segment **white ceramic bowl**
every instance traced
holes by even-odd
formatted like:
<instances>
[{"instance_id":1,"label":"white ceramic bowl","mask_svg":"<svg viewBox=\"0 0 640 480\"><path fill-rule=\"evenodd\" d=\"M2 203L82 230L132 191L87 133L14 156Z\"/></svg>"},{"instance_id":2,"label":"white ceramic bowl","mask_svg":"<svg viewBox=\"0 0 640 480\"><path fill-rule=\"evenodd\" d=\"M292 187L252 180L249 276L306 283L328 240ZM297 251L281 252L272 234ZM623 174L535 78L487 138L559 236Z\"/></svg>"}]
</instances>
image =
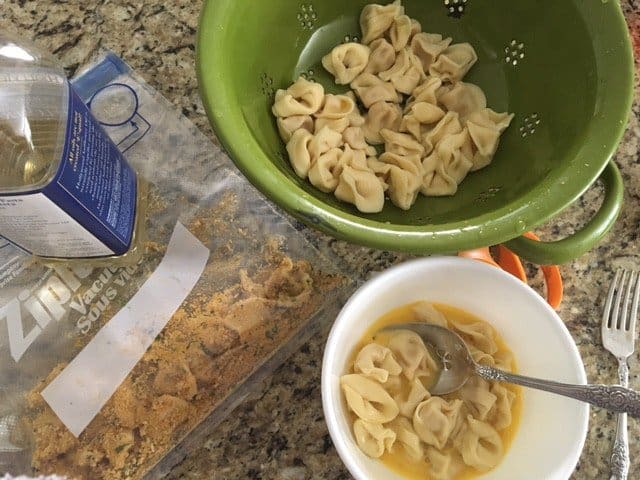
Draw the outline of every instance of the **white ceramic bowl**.
<instances>
[{"instance_id":1,"label":"white ceramic bowl","mask_svg":"<svg viewBox=\"0 0 640 480\"><path fill-rule=\"evenodd\" d=\"M346 372L348 359L369 326L388 311L410 303L422 300L445 304L467 311L492 324L512 350L522 374L559 381L582 384L586 383L586 377L579 353L571 336L560 318L536 292L500 269L472 260L454 257L433 257L408 262L387 270L365 283L346 304L335 321L325 348L322 371L322 399L325 418L334 444L344 464L357 480L403 480L400 476L385 467L381 462L371 459L359 450L354 440L339 386L339 377ZM574 470L583 447L587 431L589 407L585 404L548 393L525 389L521 422L513 442L501 464L494 470L478 478L485 480L567 480Z\"/></svg>"}]
</instances>

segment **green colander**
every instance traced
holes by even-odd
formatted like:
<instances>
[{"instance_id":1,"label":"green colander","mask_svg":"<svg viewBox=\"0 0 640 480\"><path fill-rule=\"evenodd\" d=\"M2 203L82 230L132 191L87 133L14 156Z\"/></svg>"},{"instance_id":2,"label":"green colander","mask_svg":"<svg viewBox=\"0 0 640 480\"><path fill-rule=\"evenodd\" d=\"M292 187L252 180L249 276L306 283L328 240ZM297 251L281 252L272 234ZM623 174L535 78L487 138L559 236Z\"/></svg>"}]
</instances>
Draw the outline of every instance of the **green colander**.
<instances>
[{"instance_id":1,"label":"green colander","mask_svg":"<svg viewBox=\"0 0 640 480\"><path fill-rule=\"evenodd\" d=\"M358 15L367 0L206 0L201 17L197 48L198 74L203 101L214 130L238 167L268 198L305 223L335 237L376 248L420 254L451 253L505 242L518 254L539 264L562 263L577 257L599 242L616 220L622 204L622 178L612 158L624 132L631 105L633 82L633 58L627 27L618 2L610 0L404 0L407 15L420 21L424 31L451 36L455 42L471 42L480 59L464 79L482 87L493 110L514 112L515 118L502 138L499 150L491 166L467 176L455 196L438 198L420 197L410 211L399 210L389 202L379 214L363 214L298 178L291 167L270 110L276 88L286 88L301 75L321 83L330 92L342 92L319 62L337 44L359 38ZM582 230L558 242L533 242L520 235L550 219L575 201L601 176L606 194L600 210Z\"/></svg>"}]
</instances>

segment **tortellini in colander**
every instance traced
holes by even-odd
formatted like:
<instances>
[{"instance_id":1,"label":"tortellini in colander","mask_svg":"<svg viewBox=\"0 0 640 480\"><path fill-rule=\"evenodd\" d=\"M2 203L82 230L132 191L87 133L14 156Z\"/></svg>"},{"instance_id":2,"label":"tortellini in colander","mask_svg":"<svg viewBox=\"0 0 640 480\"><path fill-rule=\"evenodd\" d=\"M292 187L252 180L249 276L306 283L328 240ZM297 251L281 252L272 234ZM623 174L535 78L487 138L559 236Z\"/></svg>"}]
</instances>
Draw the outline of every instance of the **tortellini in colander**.
<instances>
[{"instance_id":1,"label":"tortellini in colander","mask_svg":"<svg viewBox=\"0 0 640 480\"><path fill-rule=\"evenodd\" d=\"M353 360L349 372L339 379L350 415L354 441L361 451L370 457L383 459L401 453L401 462L413 462L416 472L428 472L429 478L441 480L455 480L460 475L468 479L470 473L484 473L494 468L503 459L507 446L502 435L513 428L513 411L516 398L515 387L487 381L479 377L472 377L456 392L443 396L432 396L427 389L437 377L442 359L436 359L417 333L407 330L392 330L373 336L374 340L360 348ZM419 321L450 328L463 337L472 352L481 352L478 362L511 370L513 366L511 353L499 344L497 334L489 324L473 318L450 317L428 302L418 302L398 310L402 323Z\"/></svg>"},{"instance_id":2,"label":"tortellini in colander","mask_svg":"<svg viewBox=\"0 0 640 480\"><path fill-rule=\"evenodd\" d=\"M286 143L290 162L296 174L324 192L334 194L339 200L352 204L362 213L375 213L383 210L386 197L397 207L404 210L410 209L419 196L453 196L466 175L490 164L498 148L501 135L508 127L514 115L488 109L486 96L479 86L461 81L479 59L470 43L453 43L453 39L437 33L423 32L420 23L406 14L400 0L385 5L371 4L364 7L360 14L361 43L350 41L335 47L322 58L322 65L334 78L336 85L350 87L345 94L330 94L319 84L301 77L287 89L277 91L272 109L281 138ZM347 146L352 150L362 152L367 158L359 167L350 164L343 155Z\"/></svg>"}]
</instances>

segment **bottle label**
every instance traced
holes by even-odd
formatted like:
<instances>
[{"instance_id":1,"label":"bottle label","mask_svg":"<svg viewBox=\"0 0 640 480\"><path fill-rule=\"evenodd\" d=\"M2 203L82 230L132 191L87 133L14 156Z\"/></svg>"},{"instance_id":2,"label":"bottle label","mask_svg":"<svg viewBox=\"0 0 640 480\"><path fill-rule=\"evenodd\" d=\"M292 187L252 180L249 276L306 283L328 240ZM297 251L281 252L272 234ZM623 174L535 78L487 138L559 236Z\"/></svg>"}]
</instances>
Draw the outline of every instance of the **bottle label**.
<instances>
[{"instance_id":1,"label":"bottle label","mask_svg":"<svg viewBox=\"0 0 640 480\"><path fill-rule=\"evenodd\" d=\"M73 89L69 83L69 103L66 135L63 156L56 174L52 181L42 189L26 194L0 196L0 234L21 248L32 254L45 257L79 258L125 254L130 247L135 228L137 200L137 178L135 172Z\"/></svg>"}]
</instances>

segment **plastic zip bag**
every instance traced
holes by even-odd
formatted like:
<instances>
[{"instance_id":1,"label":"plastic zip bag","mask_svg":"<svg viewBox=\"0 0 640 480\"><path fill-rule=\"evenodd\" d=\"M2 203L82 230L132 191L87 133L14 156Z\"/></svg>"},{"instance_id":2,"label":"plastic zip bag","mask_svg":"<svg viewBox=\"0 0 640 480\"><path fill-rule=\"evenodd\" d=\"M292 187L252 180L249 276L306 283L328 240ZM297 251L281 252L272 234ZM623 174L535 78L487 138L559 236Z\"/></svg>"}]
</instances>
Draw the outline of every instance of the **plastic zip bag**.
<instances>
[{"instance_id":1,"label":"plastic zip bag","mask_svg":"<svg viewBox=\"0 0 640 480\"><path fill-rule=\"evenodd\" d=\"M267 375L317 329L331 321L354 286L329 259L321 254L235 170L227 156L114 54L106 53L73 81L75 87L128 160L150 184L146 208L146 237L143 260L125 267L99 264L57 264L51 267L35 262L8 244L0 245L0 471L12 474L57 474L77 478L147 478L161 475L176 460L169 454L179 442L196 440L195 428L213 428Z\"/></svg>"}]
</instances>

